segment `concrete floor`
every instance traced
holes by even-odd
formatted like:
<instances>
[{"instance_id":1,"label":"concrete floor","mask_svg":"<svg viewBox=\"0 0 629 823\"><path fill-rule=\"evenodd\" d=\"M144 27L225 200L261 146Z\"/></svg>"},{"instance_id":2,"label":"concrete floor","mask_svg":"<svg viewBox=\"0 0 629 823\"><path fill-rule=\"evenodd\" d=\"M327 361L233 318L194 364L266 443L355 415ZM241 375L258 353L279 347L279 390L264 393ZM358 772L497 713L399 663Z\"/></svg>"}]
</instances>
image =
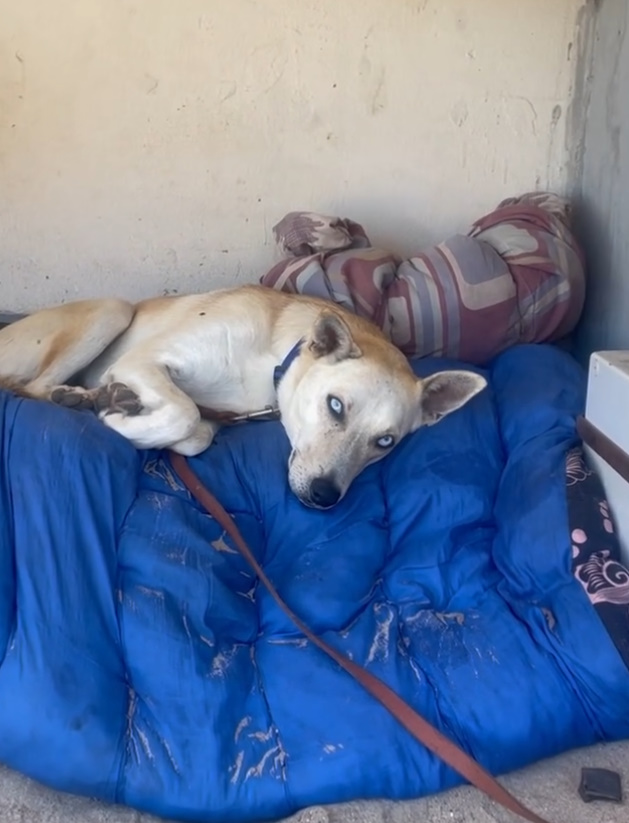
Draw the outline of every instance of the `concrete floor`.
<instances>
[{"instance_id":1,"label":"concrete floor","mask_svg":"<svg viewBox=\"0 0 629 823\"><path fill-rule=\"evenodd\" d=\"M629 788L629 742L572 752L559 758L539 764L505 778L504 783L521 800L552 823L627 823L629 819L629 802L626 797L622 805L603 803L583 804L577 792L581 768L585 766L609 768L622 773L625 795ZM467 787L423 800L403 803L383 802L358 802L335 806L315 807L302 811L290 819L290 823L492 823L514 823L518 819L494 805L473 789ZM0 768L0 823L157 823L156 819L124 808L107 806L88 800L53 792L6 769Z\"/></svg>"}]
</instances>

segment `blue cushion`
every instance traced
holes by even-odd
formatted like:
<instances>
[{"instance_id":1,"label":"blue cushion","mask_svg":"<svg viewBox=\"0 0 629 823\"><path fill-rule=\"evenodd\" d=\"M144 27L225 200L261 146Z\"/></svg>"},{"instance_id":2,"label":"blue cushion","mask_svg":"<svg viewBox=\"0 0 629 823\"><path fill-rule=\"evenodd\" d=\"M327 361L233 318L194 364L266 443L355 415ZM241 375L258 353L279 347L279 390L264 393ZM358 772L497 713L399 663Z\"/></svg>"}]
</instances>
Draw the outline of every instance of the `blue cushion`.
<instances>
[{"instance_id":1,"label":"blue cushion","mask_svg":"<svg viewBox=\"0 0 629 823\"><path fill-rule=\"evenodd\" d=\"M410 798L452 787L461 779L414 740L357 684L301 636L268 595L217 524L188 495L163 453L137 451L90 415L16 398L0 394L1 473L0 566L0 761L55 788L124 803L164 816L201 821L245 821L287 815L306 805L369 797ZM289 492L286 476L287 440L279 423L258 423L224 430L192 467L228 510L286 601L315 631L384 680L431 721L494 773L502 773L570 748L629 736L629 672L572 570L565 473L566 452L576 443L575 420L584 405L584 374L568 355L548 346L519 346L499 356L486 370L491 387L450 417L407 438L388 458L364 471L341 504L325 513L304 508ZM425 359L414 364L421 375L460 364Z\"/></svg>"}]
</instances>

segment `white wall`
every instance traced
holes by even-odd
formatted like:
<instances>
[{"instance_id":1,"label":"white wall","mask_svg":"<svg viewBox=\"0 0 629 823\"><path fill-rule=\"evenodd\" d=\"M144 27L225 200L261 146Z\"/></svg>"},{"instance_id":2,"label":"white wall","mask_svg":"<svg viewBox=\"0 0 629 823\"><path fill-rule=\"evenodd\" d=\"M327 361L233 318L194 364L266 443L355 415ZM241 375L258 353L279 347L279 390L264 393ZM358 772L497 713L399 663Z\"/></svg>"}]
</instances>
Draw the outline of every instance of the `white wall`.
<instances>
[{"instance_id":1,"label":"white wall","mask_svg":"<svg viewBox=\"0 0 629 823\"><path fill-rule=\"evenodd\" d=\"M47 303L91 295L116 294L136 298L168 290L190 291L256 279L276 257L270 228L288 209L303 208L339 213L365 222L374 240L408 251L460 229L508 195L539 186L564 190L570 173L569 106L577 50L573 45L579 0L179 0L0 0L0 309L29 310Z\"/></svg>"}]
</instances>

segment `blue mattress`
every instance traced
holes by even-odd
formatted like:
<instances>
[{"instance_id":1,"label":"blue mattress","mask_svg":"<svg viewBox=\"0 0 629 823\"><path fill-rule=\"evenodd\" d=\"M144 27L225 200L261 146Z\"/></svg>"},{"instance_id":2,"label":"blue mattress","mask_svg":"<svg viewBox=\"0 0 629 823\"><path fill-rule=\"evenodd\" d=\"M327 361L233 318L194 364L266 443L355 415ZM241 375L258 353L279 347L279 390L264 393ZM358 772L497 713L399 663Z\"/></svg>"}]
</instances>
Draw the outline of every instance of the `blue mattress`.
<instances>
[{"instance_id":1,"label":"blue mattress","mask_svg":"<svg viewBox=\"0 0 629 823\"><path fill-rule=\"evenodd\" d=\"M128 804L164 816L201 821L244 821L288 815L303 806L360 798L411 798L452 787L460 778L413 739L345 673L302 638L262 588L216 523L193 502L162 453L139 452L88 414L21 399L0 394L1 449L0 650L0 761L55 788ZM339 507L326 512L305 509L290 493L286 480L287 440L279 423L256 423L223 431L209 450L190 464L228 509L288 604L323 637L380 677L493 773L500 774L573 747L629 736L629 670L580 564L573 563L584 542L571 540L568 495L578 448L574 419L584 405L584 374L568 355L548 346L520 346L501 355L485 370L491 386L458 413L408 438L386 459L364 471ZM460 364L426 359L415 364L418 374ZM593 550L615 550L614 536L606 526L607 548L593 544Z\"/></svg>"}]
</instances>

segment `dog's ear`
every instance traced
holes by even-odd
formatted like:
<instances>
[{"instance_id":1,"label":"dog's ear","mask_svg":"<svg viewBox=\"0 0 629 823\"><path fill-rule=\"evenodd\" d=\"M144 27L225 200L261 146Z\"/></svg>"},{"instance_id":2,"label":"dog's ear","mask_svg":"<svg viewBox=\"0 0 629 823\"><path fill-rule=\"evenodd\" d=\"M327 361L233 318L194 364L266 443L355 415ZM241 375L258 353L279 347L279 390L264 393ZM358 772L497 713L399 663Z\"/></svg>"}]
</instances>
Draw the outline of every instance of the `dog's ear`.
<instances>
[{"instance_id":1,"label":"dog's ear","mask_svg":"<svg viewBox=\"0 0 629 823\"><path fill-rule=\"evenodd\" d=\"M433 425L450 413L460 408L473 397L485 388L487 382L485 378L475 373L466 371L443 371L417 382L420 396L420 409L417 419L415 428L426 425Z\"/></svg>"},{"instance_id":2,"label":"dog's ear","mask_svg":"<svg viewBox=\"0 0 629 823\"><path fill-rule=\"evenodd\" d=\"M317 319L313 327L308 345L315 357L331 357L336 360L342 360L348 358L358 358L363 354L353 339L349 327L340 315L330 311L323 311Z\"/></svg>"}]
</instances>

